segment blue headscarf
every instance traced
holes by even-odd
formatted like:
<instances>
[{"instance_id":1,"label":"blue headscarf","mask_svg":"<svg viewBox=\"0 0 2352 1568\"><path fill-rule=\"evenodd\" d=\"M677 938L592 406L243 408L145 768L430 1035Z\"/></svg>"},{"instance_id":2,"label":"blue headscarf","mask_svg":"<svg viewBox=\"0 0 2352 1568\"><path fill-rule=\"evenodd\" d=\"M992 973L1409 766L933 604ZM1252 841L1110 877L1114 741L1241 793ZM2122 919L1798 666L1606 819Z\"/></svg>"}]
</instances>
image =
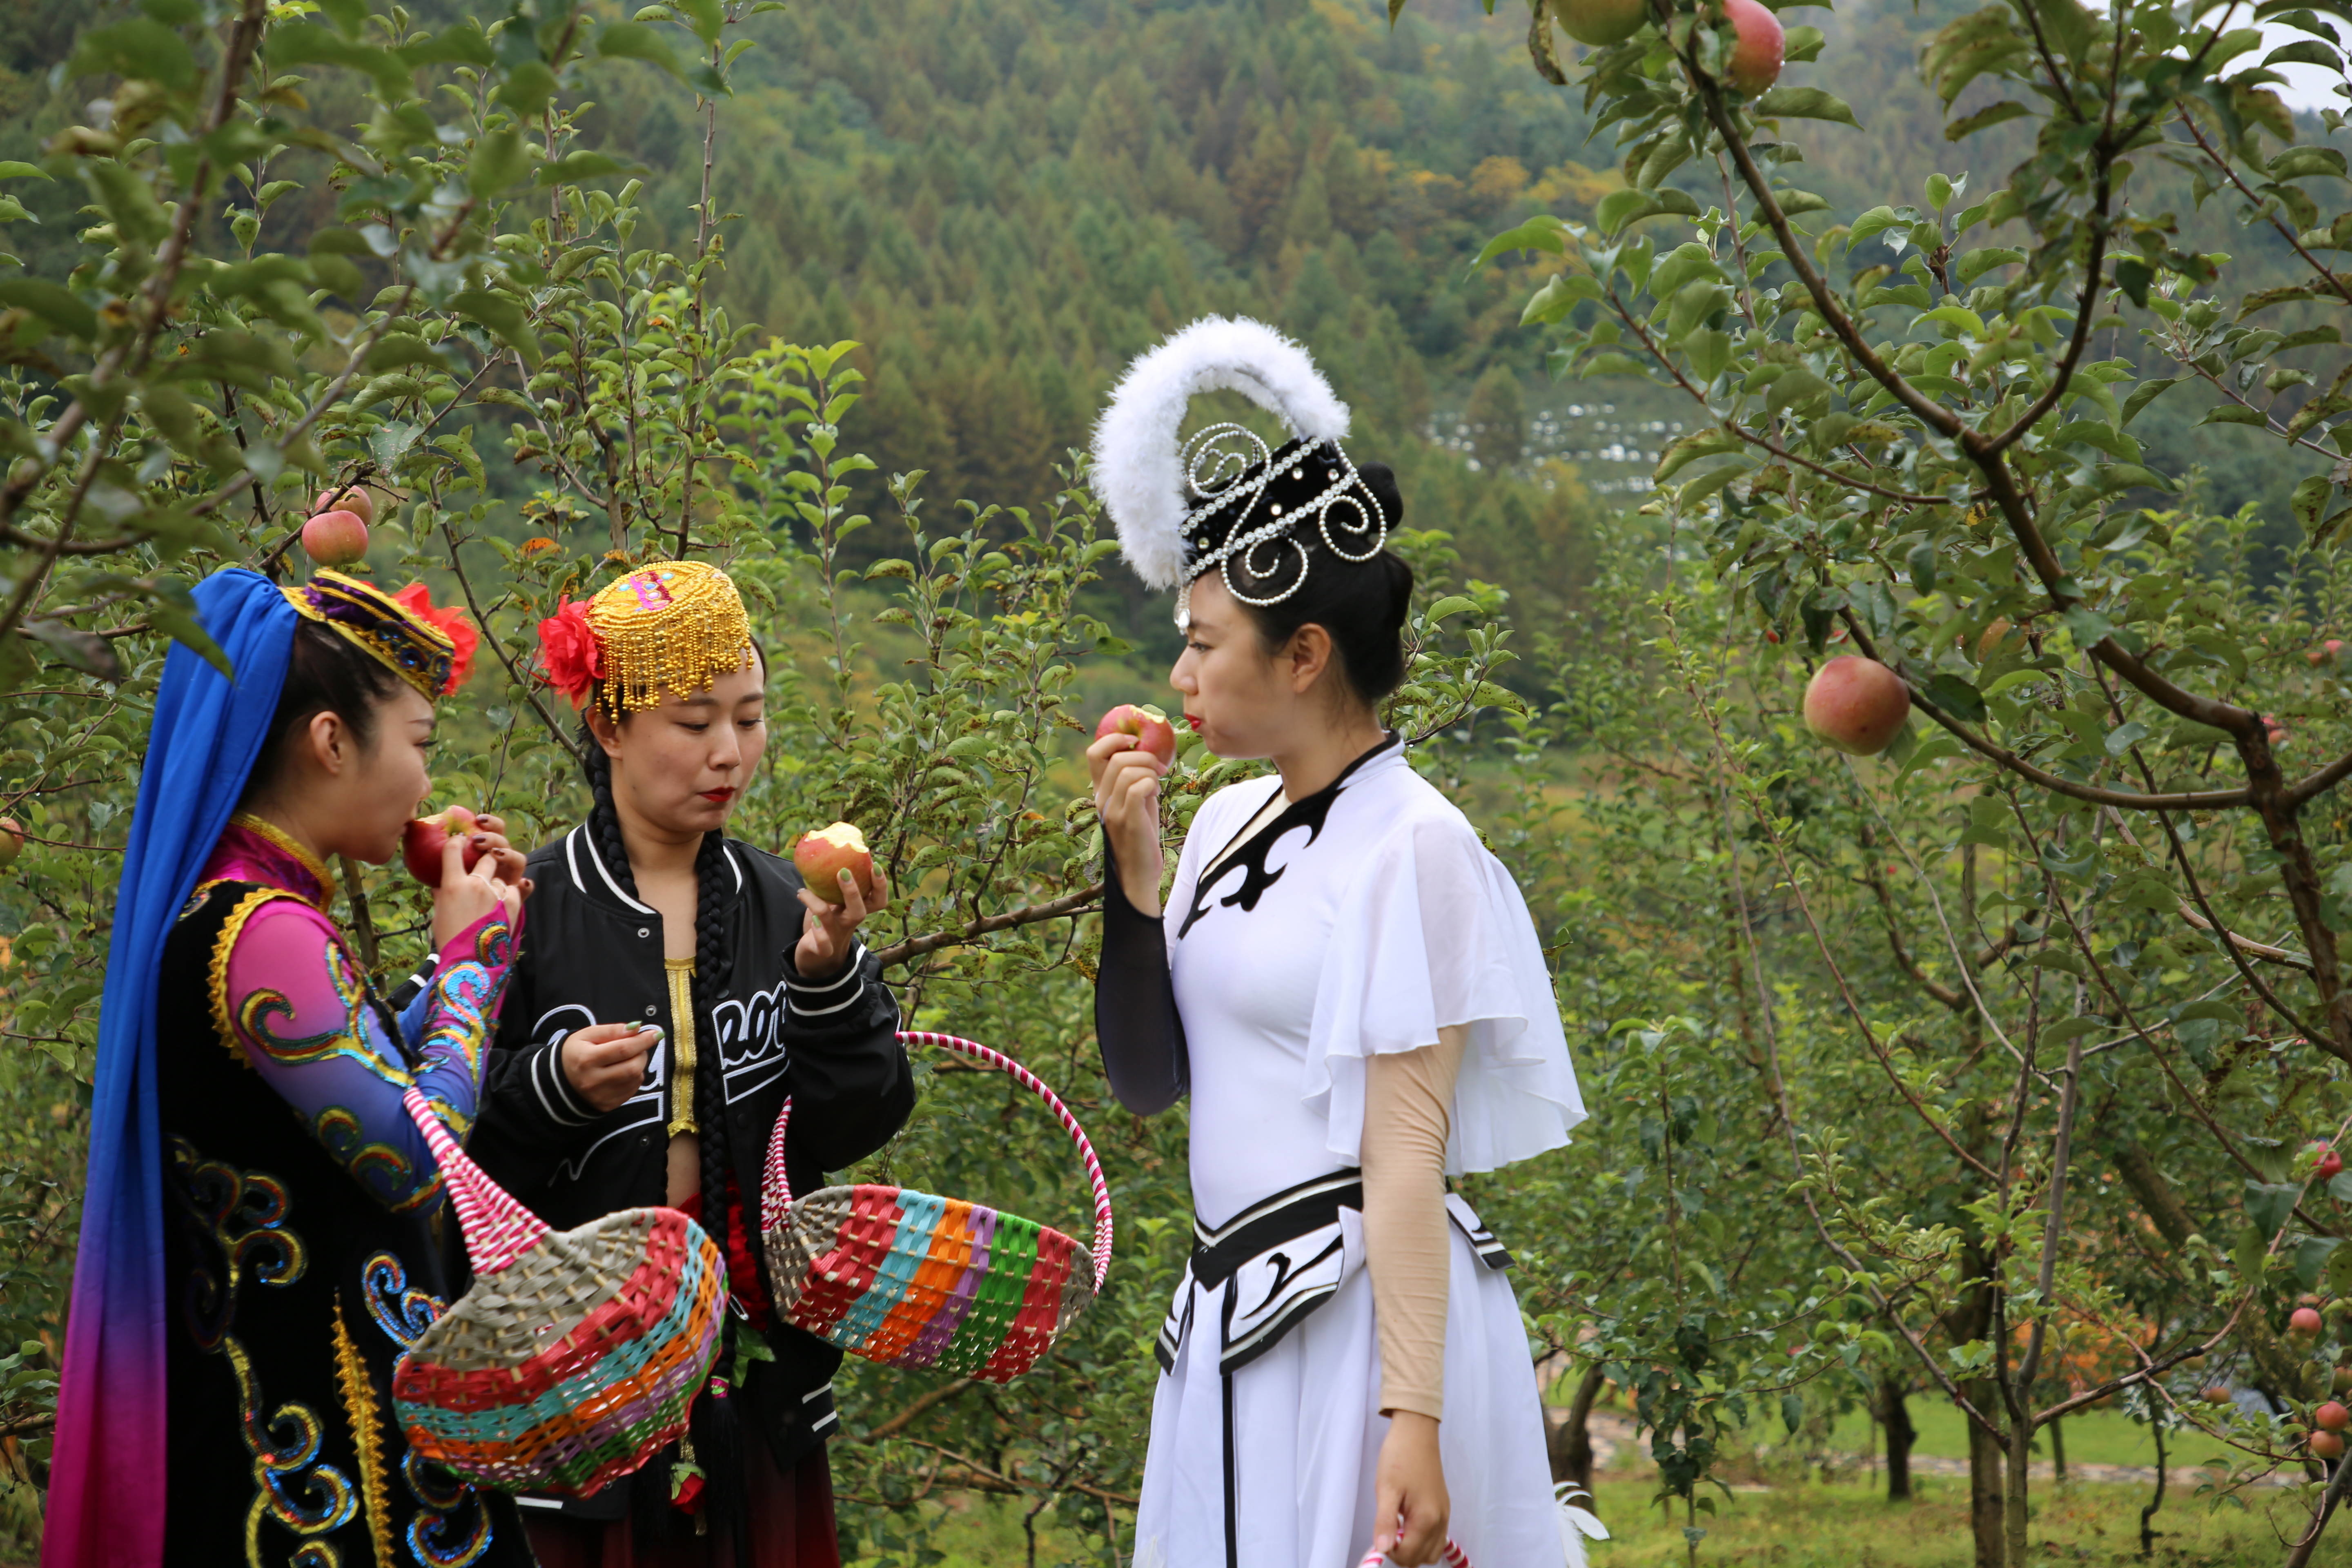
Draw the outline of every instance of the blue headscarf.
<instances>
[{"instance_id":1,"label":"blue headscarf","mask_svg":"<svg viewBox=\"0 0 2352 1568\"><path fill-rule=\"evenodd\" d=\"M43 1568L156 1568L163 1557L166 1298L156 1047L157 976L166 936L243 794L281 694L299 615L275 584L247 569L216 573L194 590L200 620L236 672L232 679L184 645L170 648L156 703L119 891L100 1013L85 1205L68 1322L42 1554Z\"/></svg>"}]
</instances>

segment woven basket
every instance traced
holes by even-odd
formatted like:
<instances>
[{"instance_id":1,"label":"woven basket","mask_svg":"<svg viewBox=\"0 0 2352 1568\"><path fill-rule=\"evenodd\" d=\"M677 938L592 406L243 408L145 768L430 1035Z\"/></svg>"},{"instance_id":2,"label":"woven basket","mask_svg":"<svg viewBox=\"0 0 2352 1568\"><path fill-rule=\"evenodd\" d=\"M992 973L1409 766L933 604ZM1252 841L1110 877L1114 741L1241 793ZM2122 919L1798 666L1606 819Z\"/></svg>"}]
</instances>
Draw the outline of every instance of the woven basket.
<instances>
[{"instance_id":1,"label":"woven basket","mask_svg":"<svg viewBox=\"0 0 2352 1568\"><path fill-rule=\"evenodd\" d=\"M1002 1069L1039 1097L1055 1114L1085 1161L1097 1214L1090 1265L1081 1245L1056 1229L982 1205L895 1186L869 1184L828 1187L794 1200L785 1171L784 1151L792 1102L787 1099L772 1136L762 1186L762 1232L771 1299L781 1318L854 1354L887 1365L934 1369L1001 1384L1027 1371L1092 1302L1106 1276L1112 1248L1113 1221L1108 1189L1091 1142L1058 1097L1018 1062L967 1039L925 1032L901 1032L901 1041L947 1048Z\"/></svg>"},{"instance_id":2,"label":"woven basket","mask_svg":"<svg viewBox=\"0 0 2352 1568\"><path fill-rule=\"evenodd\" d=\"M688 1408L719 1353L727 1295L725 1269L716 1247L700 1227L673 1208L622 1210L565 1233L552 1230L501 1189L463 1152L421 1093L412 1087L403 1101L431 1145L460 1222L476 1277L473 1286L422 1333L395 1367L393 1394L411 1447L478 1484L501 1490L589 1495L639 1468L686 1430Z\"/></svg>"}]
</instances>

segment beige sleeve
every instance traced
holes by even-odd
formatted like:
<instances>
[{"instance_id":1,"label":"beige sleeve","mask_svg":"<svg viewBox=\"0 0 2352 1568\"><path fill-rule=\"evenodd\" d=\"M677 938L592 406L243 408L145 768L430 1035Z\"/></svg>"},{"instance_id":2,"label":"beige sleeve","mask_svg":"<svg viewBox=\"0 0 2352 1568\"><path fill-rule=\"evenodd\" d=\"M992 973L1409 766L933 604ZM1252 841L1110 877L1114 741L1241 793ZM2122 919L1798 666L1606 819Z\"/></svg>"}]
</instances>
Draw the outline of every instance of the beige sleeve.
<instances>
[{"instance_id":1,"label":"beige sleeve","mask_svg":"<svg viewBox=\"0 0 2352 1568\"><path fill-rule=\"evenodd\" d=\"M1465 1027L1442 1028L1440 1044L1412 1051L1373 1056L1367 1064L1366 1106L1361 1151L1366 1247L1381 1347L1383 1414L1408 1410L1442 1419L1450 1249L1444 1172L1454 1090L1468 1042Z\"/></svg>"}]
</instances>

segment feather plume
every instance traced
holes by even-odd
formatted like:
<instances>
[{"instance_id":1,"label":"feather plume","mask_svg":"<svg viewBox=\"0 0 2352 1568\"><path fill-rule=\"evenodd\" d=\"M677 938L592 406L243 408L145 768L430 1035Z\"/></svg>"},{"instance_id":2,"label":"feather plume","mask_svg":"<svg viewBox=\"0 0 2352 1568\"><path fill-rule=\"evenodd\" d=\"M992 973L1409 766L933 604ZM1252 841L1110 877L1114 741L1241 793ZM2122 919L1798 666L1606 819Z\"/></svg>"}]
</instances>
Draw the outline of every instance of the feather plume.
<instances>
[{"instance_id":1,"label":"feather plume","mask_svg":"<svg viewBox=\"0 0 2352 1568\"><path fill-rule=\"evenodd\" d=\"M1181 460L1179 435L1191 397L1213 390L1235 390L1285 420L1293 434L1307 440L1339 439L1349 431L1349 415L1301 345L1265 323L1250 319L1210 316L1191 324L1129 365L1096 429L1094 446L1094 482L1118 528L1124 556L1148 586L1159 591L1181 585L1184 565L1183 522L1191 508Z\"/></svg>"}]
</instances>

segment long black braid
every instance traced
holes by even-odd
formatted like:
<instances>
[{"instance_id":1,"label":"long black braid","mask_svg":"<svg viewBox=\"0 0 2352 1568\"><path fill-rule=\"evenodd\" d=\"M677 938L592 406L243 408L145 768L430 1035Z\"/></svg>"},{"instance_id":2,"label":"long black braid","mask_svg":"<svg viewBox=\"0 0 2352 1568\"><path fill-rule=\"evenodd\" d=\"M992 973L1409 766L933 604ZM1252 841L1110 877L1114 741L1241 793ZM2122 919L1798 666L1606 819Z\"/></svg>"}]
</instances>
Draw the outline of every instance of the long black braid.
<instances>
[{"instance_id":1,"label":"long black braid","mask_svg":"<svg viewBox=\"0 0 2352 1568\"><path fill-rule=\"evenodd\" d=\"M724 1060L714 1016L715 1003L728 992L734 961L722 906L732 881L721 831L706 832L697 853L696 955L690 992L696 1065L693 1090L700 1165L701 1224L723 1259L729 1258L735 1217L730 1203L730 1166ZM691 1432L698 1461L707 1475L704 1510L731 1533L740 1556L748 1525L740 1426L731 1398L698 1398L693 1407ZM595 849L625 892L635 899L637 890L613 796L611 758L583 724L583 765L594 799L589 822ZM723 1347L718 1371L722 1377L732 1370ZM663 1524L674 1526L676 1515L659 1509ZM650 1521L642 1507L636 1514L640 1529ZM730 1342L737 1324L729 1314ZM746 1236L755 1258L757 1238Z\"/></svg>"}]
</instances>

